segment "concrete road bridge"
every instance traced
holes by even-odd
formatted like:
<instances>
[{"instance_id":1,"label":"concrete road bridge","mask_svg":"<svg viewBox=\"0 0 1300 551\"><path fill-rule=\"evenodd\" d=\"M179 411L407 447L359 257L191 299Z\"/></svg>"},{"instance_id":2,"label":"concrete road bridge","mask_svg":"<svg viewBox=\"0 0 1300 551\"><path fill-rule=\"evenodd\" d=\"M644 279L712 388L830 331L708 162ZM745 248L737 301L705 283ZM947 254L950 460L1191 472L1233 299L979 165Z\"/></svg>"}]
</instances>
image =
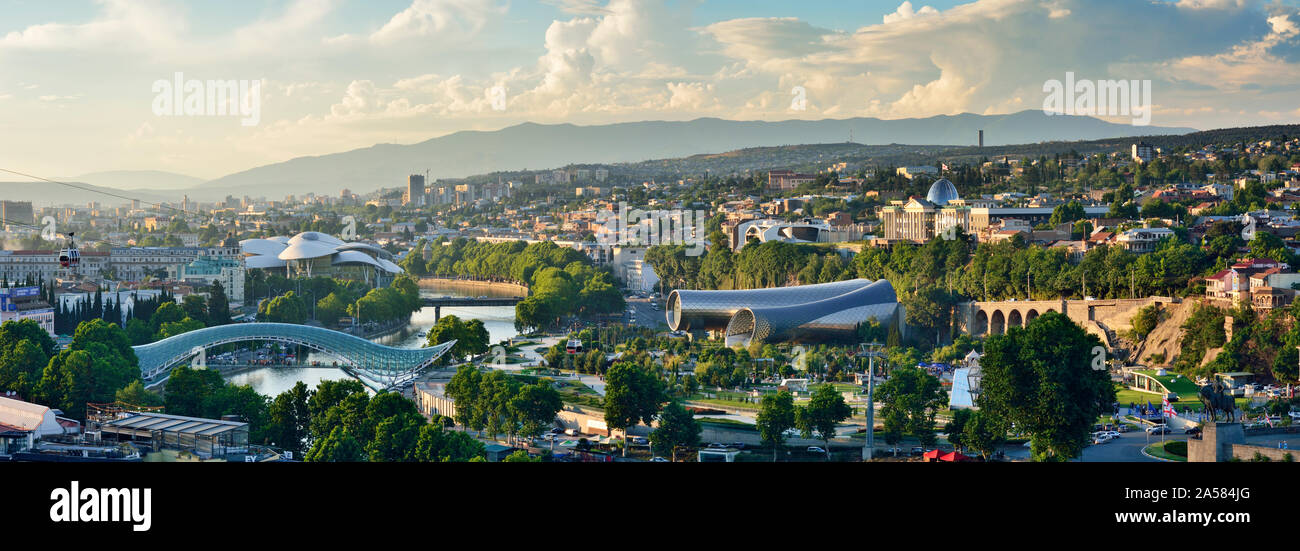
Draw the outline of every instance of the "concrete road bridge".
<instances>
[{"instance_id":1,"label":"concrete road bridge","mask_svg":"<svg viewBox=\"0 0 1300 551\"><path fill-rule=\"evenodd\" d=\"M524 300L524 297L481 297L477 298L467 297L439 297L423 296L421 299L425 307L431 307L435 309L435 319L440 319L441 307L476 307L499 306L513 306Z\"/></svg>"},{"instance_id":2,"label":"concrete road bridge","mask_svg":"<svg viewBox=\"0 0 1300 551\"><path fill-rule=\"evenodd\" d=\"M150 386L161 384L173 368L184 363L206 365L206 350L219 345L241 342L275 342L302 346L336 356L340 359L345 370L361 379L374 383L381 389L394 387L413 379L454 345L455 341L428 348L408 349L389 347L349 334L313 326L278 323L235 323L196 330L148 344L133 347L138 358L143 380Z\"/></svg>"}]
</instances>

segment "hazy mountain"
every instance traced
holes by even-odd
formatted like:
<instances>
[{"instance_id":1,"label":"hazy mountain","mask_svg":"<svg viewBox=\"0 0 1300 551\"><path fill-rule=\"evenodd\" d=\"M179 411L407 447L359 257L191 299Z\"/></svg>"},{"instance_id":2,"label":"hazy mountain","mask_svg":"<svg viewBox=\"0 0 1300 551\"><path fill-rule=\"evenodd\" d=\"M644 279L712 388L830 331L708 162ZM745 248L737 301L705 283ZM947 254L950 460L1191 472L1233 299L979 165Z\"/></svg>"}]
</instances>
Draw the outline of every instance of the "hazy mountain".
<instances>
[{"instance_id":1,"label":"hazy mountain","mask_svg":"<svg viewBox=\"0 0 1300 551\"><path fill-rule=\"evenodd\" d=\"M156 190L173 190L191 188L203 183L203 179L176 173L148 170L122 170L97 172L69 178L53 178L58 181L79 182L123 190L135 190L139 189Z\"/></svg>"},{"instance_id":2,"label":"hazy mountain","mask_svg":"<svg viewBox=\"0 0 1300 551\"><path fill-rule=\"evenodd\" d=\"M410 145L383 144L335 154L299 158L242 171L203 184L188 191L192 199L210 201L229 194L274 197L311 192L333 194L345 187L359 193L403 185L408 175L429 171L431 178L455 178L498 171L555 168L570 164L634 162L730 151L754 147L847 142L881 144L975 145L978 130L984 130L986 146L1195 132L1190 128L1136 127L1087 117L1047 116L1038 110L1006 115L964 115L892 120L861 118L841 120L761 122L757 121L732 121L708 118L679 122L652 121L591 126L522 124L495 131L464 131Z\"/></svg>"},{"instance_id":3,"label":"hazy mountain","mask_svg":"<svg viewBox=\"0 0 1300 551\"><path fill-rule=\"evenodd\" d=\"M45 182L0 182L0 199L19 201L31 201L36 208L63 205L84 206L92 201L107 206L117 206L131 203L131 199L138 199L144 202L143 206L147 207L152 203L178 200L182 194L177 192L164 192L141 190L124 190L92 185L71 179L56 180L69 185Z\"/></svg>"}]
</instances>

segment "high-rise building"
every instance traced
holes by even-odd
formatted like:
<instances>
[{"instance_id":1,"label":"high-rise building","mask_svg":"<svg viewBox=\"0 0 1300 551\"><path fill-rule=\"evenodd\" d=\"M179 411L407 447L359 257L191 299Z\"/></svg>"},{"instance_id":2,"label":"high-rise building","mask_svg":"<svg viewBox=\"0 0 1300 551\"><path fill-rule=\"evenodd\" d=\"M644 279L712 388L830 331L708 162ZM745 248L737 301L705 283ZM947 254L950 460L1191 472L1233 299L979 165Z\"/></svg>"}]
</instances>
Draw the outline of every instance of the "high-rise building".
<instances>
[{"instance_id":1,"label":"high-rise building","mask_svg":"<svg viewBox=\"0 0 1300 551\"><path fill-rule=\"evenodd\" d=\"M20 201L0 200L0 217L5 221L0 225L17 224L33 224L35 220L32 203L28 201Z\"/></svg>"},{"instance_id":2,"label":"high-rise building","mask_svg":"<svg viewBox=\"0 0 1300 551\"><path fill-rule=\"evenodd\" d=\"M1132 145L1132 157L1134 161L1145 164L1151 162L1155 157L1155 153L1154 146L1144 142L1140 142Z\"/></svg>"},{"instance_id":3,"label":"high-rise building","mask_svg":"<svg viewBox=\"0 0 1300 551\"><path fill-rule=\"evenodd\" d=\"M422 206L426 204L425 183L425 179L423 175L413 175L408 176L408 187L406 195L406 204L417 206Z\"/></svg>"}]
</instances>

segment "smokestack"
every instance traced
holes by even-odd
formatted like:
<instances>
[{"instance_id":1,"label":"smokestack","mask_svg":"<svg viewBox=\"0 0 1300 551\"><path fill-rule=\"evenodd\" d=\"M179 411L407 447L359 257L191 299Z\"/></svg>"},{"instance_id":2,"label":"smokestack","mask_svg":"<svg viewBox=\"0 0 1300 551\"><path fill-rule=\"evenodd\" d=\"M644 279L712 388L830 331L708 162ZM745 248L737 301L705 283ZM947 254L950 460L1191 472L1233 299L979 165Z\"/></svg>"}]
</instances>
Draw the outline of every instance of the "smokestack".
<instances>
[{"instance_id":1,"label":"smokestack","mask_svg":"<svg viewBox=\"0 0 1300 551\"><path fill-rule=\"evenodd\" d=\"M981 149L982 148L984 147L984 131L979 129L978 134L978 145Z\"/></svg>"}]
</instances>

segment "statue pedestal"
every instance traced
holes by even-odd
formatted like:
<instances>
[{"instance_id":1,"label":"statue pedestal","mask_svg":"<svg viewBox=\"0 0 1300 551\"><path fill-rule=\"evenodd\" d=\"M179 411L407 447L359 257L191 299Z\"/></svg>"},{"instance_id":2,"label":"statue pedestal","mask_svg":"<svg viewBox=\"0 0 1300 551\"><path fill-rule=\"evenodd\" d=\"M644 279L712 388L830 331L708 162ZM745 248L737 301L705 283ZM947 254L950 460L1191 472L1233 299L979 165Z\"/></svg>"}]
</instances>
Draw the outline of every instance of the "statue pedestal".
<instances>
[{"instance_id":1,"label":"statue pedestal","mask_svg":"<svg viewBox=\"0 0 1300 551\"><path fill-rule=\"evenodd\" d=\"M1232 444L1244 444L1244 430L1240 423L1217 422L1211 423L1206 422L1202 428L1202 434L1200 440L1193 438L1188 440L1188 462L1221 462L1230 460L1233 456Z\"/></svg>"}]
</instances>

